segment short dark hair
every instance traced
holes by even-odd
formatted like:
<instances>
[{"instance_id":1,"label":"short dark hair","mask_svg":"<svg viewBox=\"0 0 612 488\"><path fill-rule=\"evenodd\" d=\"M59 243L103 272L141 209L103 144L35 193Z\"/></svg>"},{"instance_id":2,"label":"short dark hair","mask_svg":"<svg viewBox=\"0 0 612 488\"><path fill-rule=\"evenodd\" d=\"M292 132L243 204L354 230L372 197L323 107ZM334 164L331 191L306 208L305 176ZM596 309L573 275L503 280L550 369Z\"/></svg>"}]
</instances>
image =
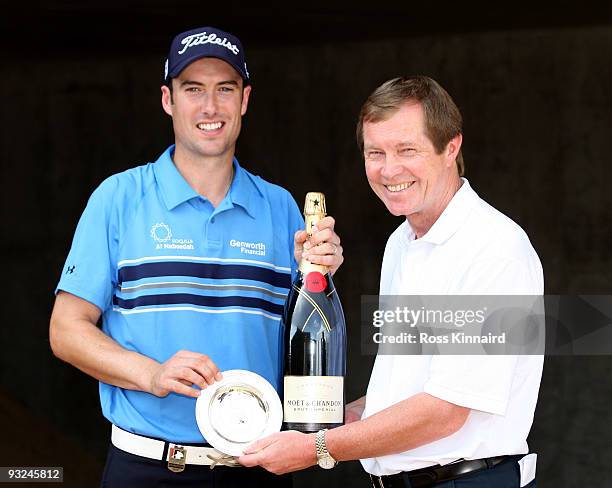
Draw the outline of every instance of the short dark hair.
<instances>
[{"instance_id":1,"label":"short dark hair","mask_svg":"<svg viewBox=\"0 0 612 488\"><path fill-rule=\"evenodd\" d=\"M434 80L426 76L417 75L394 78L382 84L367 98L360 111L357 124L356 135L359 147L363 151L363 123L368 122L377 122L387 119L392 115L405 103L411 101L418 101L423 107L426 134L432 142L437 153L440 154L454 137L462 133L462 116L457 106L448 93ZM456 159L457 168L460 176L464 174L465 166L460 149Z\"/></svg>"}]
</instances>

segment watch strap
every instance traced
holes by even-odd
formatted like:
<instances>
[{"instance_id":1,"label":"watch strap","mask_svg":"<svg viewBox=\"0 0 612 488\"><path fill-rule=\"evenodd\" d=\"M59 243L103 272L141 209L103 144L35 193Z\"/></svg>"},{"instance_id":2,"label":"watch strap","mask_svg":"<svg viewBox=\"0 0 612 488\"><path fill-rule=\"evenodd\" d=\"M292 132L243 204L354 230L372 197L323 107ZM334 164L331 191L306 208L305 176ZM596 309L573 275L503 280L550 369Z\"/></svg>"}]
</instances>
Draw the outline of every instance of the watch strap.
<instances>
[{"instance_id":1,"label":"watch strap","mask_svg":"<svg viewBox=\"0 0 612 488\"><path fill-rule=\"evenodd\" d=\"M316 438L315 443L317 458L321 457L327 453L327 450L325 442L325 433L327 429L322 429L324 430L319 430L316 434Z\"/></svg>"},{"instance_id":2,"label":"watch strap","mask_svg":"<svg viewBox=\"0 0 612 488\"><path fill-rule=\"evenodd\" d=\"M327 449L325 439L325 435L328 429L322 429L317 432L315 439L316 455L318 461L324 458L331 460L335 465L337 462L331 455Z\"/></svg>"}]
</instances>

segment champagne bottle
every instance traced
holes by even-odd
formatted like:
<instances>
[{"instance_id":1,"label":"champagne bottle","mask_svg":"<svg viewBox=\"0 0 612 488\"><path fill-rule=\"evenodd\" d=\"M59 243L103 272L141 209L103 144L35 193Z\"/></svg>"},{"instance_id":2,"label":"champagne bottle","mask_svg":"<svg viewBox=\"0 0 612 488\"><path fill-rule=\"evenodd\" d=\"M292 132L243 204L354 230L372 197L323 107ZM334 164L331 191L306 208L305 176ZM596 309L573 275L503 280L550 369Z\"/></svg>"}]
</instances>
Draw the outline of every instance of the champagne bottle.
<instances>
[{"instance_id":1,"label":"champagne bottle","mask_svg":"<svg viewBox=\"0 0 612 488\"><path fill-rule=\"evenodd\" d=\"M346 327L342 307L328 267L311 263L305 259L301 259L297 273L286 301L283 314L285 359L284 384L284 428L306 432L315 432L322 429L336 427L344 423L344 379L346 367ZM306 195L304 213L307 233L311 236L312 228L326 215L325 198L322 193L310 192Z\"/></svg>"}]
</instances>

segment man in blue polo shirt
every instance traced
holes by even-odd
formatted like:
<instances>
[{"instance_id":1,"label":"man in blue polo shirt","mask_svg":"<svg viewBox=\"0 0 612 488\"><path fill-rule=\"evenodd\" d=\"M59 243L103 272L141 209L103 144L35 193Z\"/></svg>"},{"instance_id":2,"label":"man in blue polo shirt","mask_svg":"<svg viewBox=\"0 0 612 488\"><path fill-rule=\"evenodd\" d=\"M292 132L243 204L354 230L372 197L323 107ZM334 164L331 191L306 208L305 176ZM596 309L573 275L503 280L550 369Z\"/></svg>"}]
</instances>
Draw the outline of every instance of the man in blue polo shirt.
<instances>
[{"instance_id":1,"label":"man in blue polo shirt","mask_svg":"<svg viewBox=\"0 0 612 488\"><path fill-rule=\"evenodd\" d=\"M235 36L208 26L176 35L165 66L162 106L172 118L176 142L154 162L111 176L94 191L79 222L59 284L50 326L51 347L56 355L99 380L102 412L113 425L111 444L102 482L102 486L202 486L286 486L291 479L274 477L263 471L223 467L209 470L210 459L195 420L195 402L200 390L222 378L221 370L246 369L260 374L278 389L282 375L280 315L298 258L303 257L336 270L342 262L342 248L331 217L322 220L308 241L300 211L289 192L244 170L233 155L251 90L242 44ZM186 469L178 473L169 470L174 444L187 445ZM102 315L102 331L96 325Z\"/></svg>"}]
</instances>

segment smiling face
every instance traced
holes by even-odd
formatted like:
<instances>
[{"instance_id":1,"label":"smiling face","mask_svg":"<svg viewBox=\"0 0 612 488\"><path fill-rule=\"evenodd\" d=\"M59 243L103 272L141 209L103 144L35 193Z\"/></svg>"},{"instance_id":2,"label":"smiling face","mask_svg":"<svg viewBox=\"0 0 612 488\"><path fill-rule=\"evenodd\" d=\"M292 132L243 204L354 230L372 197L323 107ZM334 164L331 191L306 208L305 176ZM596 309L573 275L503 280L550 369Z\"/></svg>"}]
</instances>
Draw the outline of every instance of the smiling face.
<instances>
[{"instance_id":1,"label":"smiling face","mask_svg":"<svg viewBox=\"0 0 612 488\"><path fill-rule=\"evenodd\" d=\"M246 114L251 86L243 87L243 80L234 68L224 61L216 58L202 58L188 65L173 81L173 89L172 94L167 86L162 86L162 104L165 111L172 116L176 147L176 154L181 154L191 159L208 158L232 159L241 127L241 117Z\"/></svg>"},{"instance_id":2,"label":"smiling face","mask_svg":"<svg viewBox=\"0 0 612 488\"><path fill-rule=\"evenodd\" d=\"M402 104L399 109L383 120L375 122L364 122L363 127L364 157L366 173L370 186L394 216L405 215L420 238L431 226L446 207L461 184L455 161L461 145L461 135L455 135L439 155L427 134L425 128L423 107L419 102L409 101Z\"/></svg>"}]
</instances>

